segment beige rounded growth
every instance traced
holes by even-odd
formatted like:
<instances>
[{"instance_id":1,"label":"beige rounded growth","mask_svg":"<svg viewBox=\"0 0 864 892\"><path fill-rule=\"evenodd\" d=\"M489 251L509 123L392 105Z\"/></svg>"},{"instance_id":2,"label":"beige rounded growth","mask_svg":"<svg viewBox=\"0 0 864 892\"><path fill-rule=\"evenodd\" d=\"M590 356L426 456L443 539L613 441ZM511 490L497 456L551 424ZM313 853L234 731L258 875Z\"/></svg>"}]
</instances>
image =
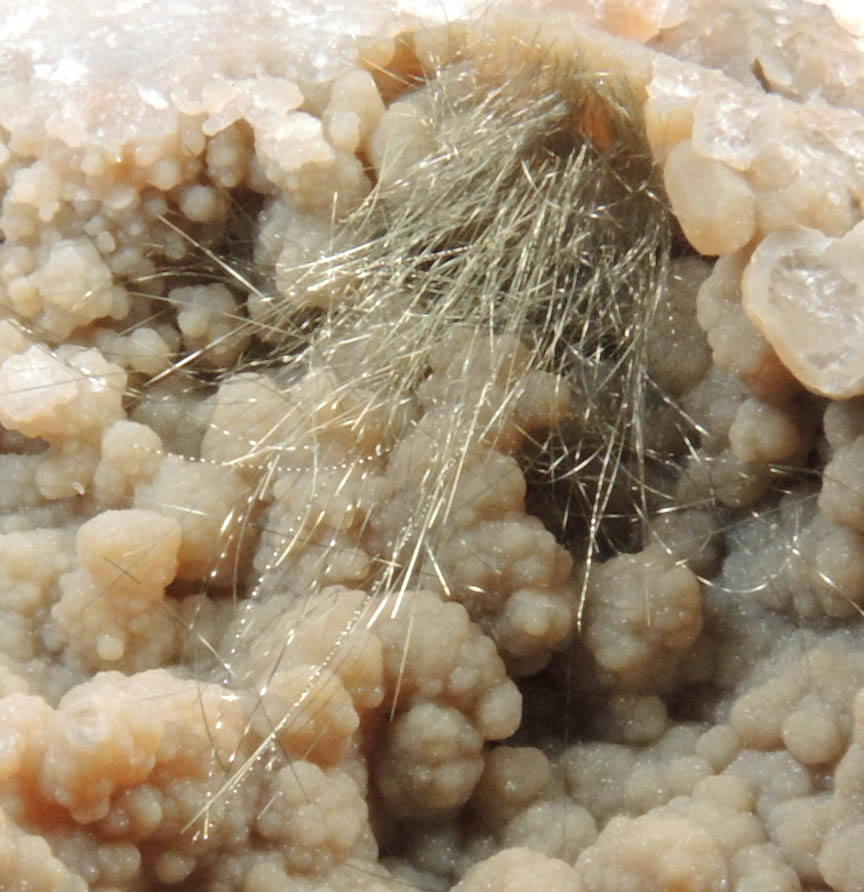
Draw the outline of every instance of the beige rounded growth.
<instances>
[{"instance_id":1,"label":"beige rounded growth","mask_svg":"<svg viewBox=\"0 0 864 892\"><path fill-rule=\"evenodd\" d=\"M807 389L830 398L842 399L864 394L864 224L860 224L838 239L829 237L814 229L799 227L774 232L764 239L754 253L742 277L742 302L747 313L774 348L783 363Z\"/></svg>"},{"instance_id":2,"label":"beige rounded growth","mask_svg":"<svg viewBox=\"0 0 864 892\"><path fill-rule=\"evenodd\" d=\"M697 251L706 255L723 255L733 253L748 244L754 234L756 226L756 197L752 188L743 176L720 162L699 154L690 140L684 140L670 151L664 166L664 184L673 210L688 240Z\"/></svg>"}]
</instances>

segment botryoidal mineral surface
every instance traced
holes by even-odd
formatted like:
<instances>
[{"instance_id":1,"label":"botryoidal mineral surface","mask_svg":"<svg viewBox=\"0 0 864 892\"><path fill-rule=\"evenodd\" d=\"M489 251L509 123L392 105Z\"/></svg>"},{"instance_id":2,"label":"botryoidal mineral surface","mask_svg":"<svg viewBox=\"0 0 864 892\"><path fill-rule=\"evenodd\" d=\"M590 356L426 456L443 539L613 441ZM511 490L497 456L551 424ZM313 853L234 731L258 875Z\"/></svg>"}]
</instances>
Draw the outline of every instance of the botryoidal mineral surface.
<instances>
[{"instance_id":1,"label":"botryoidal mineral surface","mask_svg":"<svg viewBox=\"0 0 864 892\"><path fill-rule=\"evenodd\" d=\"M199 4L102 0L68 10L51 0L0 6L0 890L28 892L391 890L642 892L864 892L864 221L864 49L854 21L803 0L583 0L502 4L238 0ZM539 197L563 168L525 129L562 116L602 157L622 98L649 159L650 199L677 227L652 308L631 352L601 338L584 361L592 386L572 373L576 327L525 311L530 253L511 263L487 235L537 223L536 244L555 244L567 197L515 206L501 230L446 181L451 169L523 171ZM527 82L525 108L485 104L519 79L550 69L616 87L602 102L572 108ZM470 130L500 134L491 156L528 152L500 168L470 155ZM636 375L643 390L615 389L633 436L590 388ZM538 467L570 469L551 486L568 511L540 510ZM574 282L583 289L608 259L596 243ZM453 241L424 249L407 223L434 234L438 223ZM469 305L461 294L481 281L502 289ZM604 319L639 304L620 288ZM591 510L567 524L593 480ZM468 205L486 217L453 218ZM599 201L595 222L615 212Z\"/></svg>"}]
</instances>

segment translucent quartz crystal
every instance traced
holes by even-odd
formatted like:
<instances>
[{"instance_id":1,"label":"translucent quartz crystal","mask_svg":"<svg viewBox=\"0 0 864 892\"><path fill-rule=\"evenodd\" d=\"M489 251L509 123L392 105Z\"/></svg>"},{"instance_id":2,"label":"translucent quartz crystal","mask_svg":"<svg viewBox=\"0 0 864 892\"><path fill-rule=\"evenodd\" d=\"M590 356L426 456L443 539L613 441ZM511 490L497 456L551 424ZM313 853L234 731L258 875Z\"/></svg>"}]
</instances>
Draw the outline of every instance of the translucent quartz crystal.
<instances>
[{"instance_id":1,"label":"translucent quartz crystal","mask_svg":"<svg viewBox=\"0 0 864 892\"><path fill-rule=\"evenodd\" d=\"M864 224L859 224L837 240L810 228L800 227L778 231L767 236L755 251L742 279L742 296L744 307L789 369L809 390L837 399L864 394Z\"/></svg>"}]
</instances>

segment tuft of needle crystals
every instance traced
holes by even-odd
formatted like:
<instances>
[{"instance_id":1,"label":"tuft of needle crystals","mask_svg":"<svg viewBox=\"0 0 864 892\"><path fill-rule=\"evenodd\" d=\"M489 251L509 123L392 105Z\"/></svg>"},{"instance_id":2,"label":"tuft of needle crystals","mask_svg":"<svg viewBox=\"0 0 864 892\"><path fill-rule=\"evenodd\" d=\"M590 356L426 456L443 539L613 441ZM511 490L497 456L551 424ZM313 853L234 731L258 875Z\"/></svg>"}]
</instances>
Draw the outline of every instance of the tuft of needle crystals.
<instances>
[{"instance_id":1,"label":"tuft of needle crystals","mask_svg":"<svg viewBox=\"0 0 864 892\"><path fill-rule=\"evenodd\" d=\"M536 673L577 634L595 558L642 547L650 514L667 503L650 485L649 464L662 474L674 457L646 444L646 413L665 405L649 373L649 337L666 292L676 231L644 142L642 123L624 84L538 57L502 83L485 76L482 64L466 59L441 68L389 106L369 146L378 181L357 208L334 219L330 232L292 266L299 229L289 226L271 272L279 293L259 300L249 325L271 344L270 372L237 372L222 383L202 453L256 479L258 498L267 503L254 565L259 577L247 606L225 635L220 656L231 684L261 688L250 737L260 741L231 766L215 800L237 791L247 773L272 750L285 759L304 740L299 754L343 753L355 723L340 731L329 678L343 675L369 640L383 641L387 691L381 704L392 722L372 769L385 823L409 810L434 816L465 800L482 765L474 744L452 791L413 778L412 757L401 756L400 727L446 721L444 714L419 717L413 701L432 681L412 687L418 626L462 604L471 620L493 640L511 676ZM501 677L476 705L462 704L483 739L507 737L519 723L519 697L512 683ZM304 642L334 611L346 623L310 662ZM690 599L699 583L680 568ZM349 595L334 596L333 584L361 589Z\"/></svg>"},{"instance_id":2,"label":"tuft of needle crystals","mask_svg":"<svg viewBox=\"0 0 864 892\"><path fill-rule=\"evenodd\" d=\"M334 226L331 245L312 261L275 271L282 290L254 319L280 350L290 351L283 380L290 380L299 366L326 369L346 389L361 383L372 425L384 411L400 429L427 377L448 344L463 365L450 371L447 419L403 527L380 558L375 591L390 592L415 582L421 562L434 561L437 542L450 522L464 458L478 440L506 454L517 452L542 518L586 560L615 543L637 545L642 529L606 530L610 501L624 493L646 512L644 427L647 404L654 400L647 362L648 335L667 280L675 230L645 145L641 120L622 83L539 58L504 83L488 82L474 62L456 62L401 98L385 113L395 122L374 147L379 181L358 209ZM519 404L531 399L528 372L555 376L550 400L558 406L544 425L511 419ZM308 346L297 348L295 332L312 306L320 309ZM363 441L364 413L347 421L356 440ZM404 134L405 125L423 132L422 152ZM290 462L271 438L272 460Z\"/></svg>"}]
</instances>

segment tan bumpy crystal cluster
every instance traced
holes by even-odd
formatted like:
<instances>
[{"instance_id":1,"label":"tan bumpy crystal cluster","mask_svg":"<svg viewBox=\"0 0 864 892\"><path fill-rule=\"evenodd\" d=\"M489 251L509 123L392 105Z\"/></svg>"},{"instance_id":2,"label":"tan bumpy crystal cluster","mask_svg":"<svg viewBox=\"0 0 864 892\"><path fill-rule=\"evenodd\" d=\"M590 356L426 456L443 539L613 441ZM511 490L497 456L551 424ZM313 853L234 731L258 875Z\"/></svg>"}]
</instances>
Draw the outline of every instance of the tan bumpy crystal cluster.
<instances>
[{"instance_id":1,"label":"tan bumpy crystal cluster","mask_svg":"<svg viewBox=\"0 0 864 892\"><path fill-rule=\"evenodd\" d=\"M847 11L803 0L519 0L512 3L256 0L0 3L0 892L334 892L455 889L461 892L864 892L864 27Z\"/></svg>"}]
</instances>

